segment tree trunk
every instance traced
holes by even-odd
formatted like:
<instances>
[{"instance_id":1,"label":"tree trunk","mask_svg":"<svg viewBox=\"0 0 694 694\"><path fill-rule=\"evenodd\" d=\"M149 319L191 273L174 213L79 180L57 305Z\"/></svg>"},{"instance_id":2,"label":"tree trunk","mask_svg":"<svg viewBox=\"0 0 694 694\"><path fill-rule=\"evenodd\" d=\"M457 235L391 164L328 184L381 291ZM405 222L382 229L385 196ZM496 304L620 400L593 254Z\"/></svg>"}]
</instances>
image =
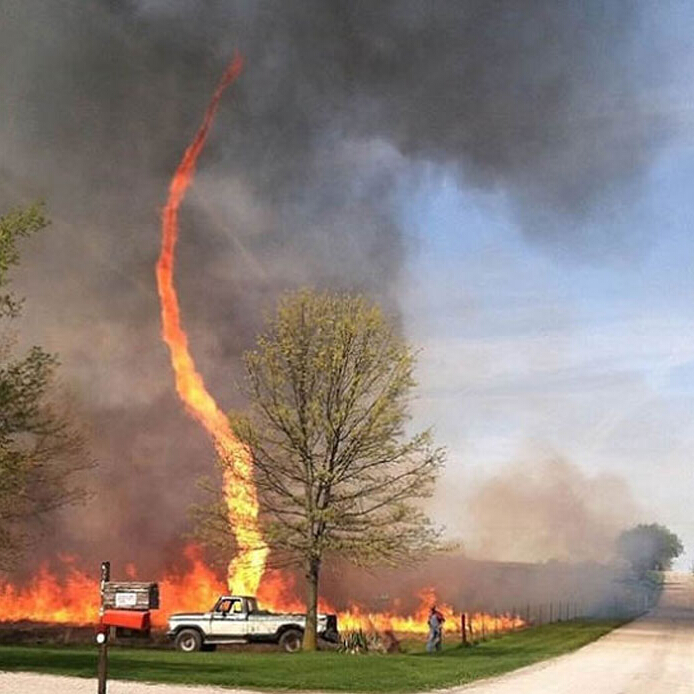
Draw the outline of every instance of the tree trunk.
<instances>
[{"instance_id":1,"label":"tree trunk","mask_svg":"<svg viewBox=\"0 0 694 694\"><path fill-rule=\"evenodd\" d=\"M306 575L307 583L306 606L306 627L303 640L303 651L316 651L317 629L317 609L318 589L320 566L320 560L315 558L309 558L307 565Z\"/></svg>"}]
</instances>

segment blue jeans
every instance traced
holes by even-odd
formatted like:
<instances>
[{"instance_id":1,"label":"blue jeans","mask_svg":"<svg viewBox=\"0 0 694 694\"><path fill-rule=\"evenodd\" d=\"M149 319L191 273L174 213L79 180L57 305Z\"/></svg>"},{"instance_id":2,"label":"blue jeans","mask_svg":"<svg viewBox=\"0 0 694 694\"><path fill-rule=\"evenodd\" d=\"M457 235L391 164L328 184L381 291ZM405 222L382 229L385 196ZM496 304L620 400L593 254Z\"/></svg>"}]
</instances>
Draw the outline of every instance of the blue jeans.
<instances>
[{"instance_id":1,"label":"blue jeans","mask_svg":"<svg viewBox=\"0 0 694 694\"><path fill-rule=\"evenodd\" d=\"M442 644L442 634L440 629L429 628L430 629L426 645L427 652L431 653L435 651L440 651Z\"/></svg>"}]
</instances>

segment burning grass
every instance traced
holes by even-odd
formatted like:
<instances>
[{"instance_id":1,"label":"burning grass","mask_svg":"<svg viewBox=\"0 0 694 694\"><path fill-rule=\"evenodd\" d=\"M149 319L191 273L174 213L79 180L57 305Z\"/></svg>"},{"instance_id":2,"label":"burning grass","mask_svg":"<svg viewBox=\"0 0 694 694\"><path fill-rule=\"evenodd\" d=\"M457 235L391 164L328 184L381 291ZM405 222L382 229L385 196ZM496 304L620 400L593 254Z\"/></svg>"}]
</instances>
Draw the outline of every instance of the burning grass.
<instances>
[{"instance_id":1,"label":"burning grass","mask_svg":"<svg viewBox=\"0 0 694 694\"><path fill-rule=\"evenodd\" d=\"M98 620L99 596L98 579L77 568L75 557L62 557L58 575L45 564L31 580L22 585L0 582L0 623L10 624L23 621L39 623L81 626L95 624ZM319 599L319 610L328 613L337 613L339 630L346 631L359 630L426 635L428 614L431 605L436 603L446 619L444 629L449 635L460 634L460 614L450 605L440 602L433 588L420 588L417 593L418 607L406 614L398 601L380 611L373 611L355 602L340 610L324 599ZM192 545L185 549L186 569L180 572L167 574L159 578L161 609L152 613L153 626L163 628L169 615L176 612L197 612L211 609L219 595L227 592L226 584L204 562L199 548ZM276 612L304 612L304 602L297 597L302 591L294 582L293 574L267 569L257 594L261 607ZM472 627L478 634L500 632L522 627L524 623L519 616L474 613L468 616ZM137 576L136 567L130 566L127 573L132 578Z\"/></svg>"},{"instance_id":2,"label":"burning grass","mask_svg":"<svg viewBox=\"0 0 694 694\"><path fill-rule=\"evenodd\" d=\"M386 656L351 656L330 652L300 654L227 652L184 654L171 651L111 648L109 670L111 678L156 682L243 687L272 691L301 689L310 690L372 692L413 692L457 685L500 674L577 649L619 626L622 622L577 620L527 629L483 642L468 648L456 645L449 639L440 655L431 656L424 653L421 641L404 642L405 653ZM96 648L0 646L0 671L26 671L93 678L96 670Z\"/></svg>"}]
</instances>

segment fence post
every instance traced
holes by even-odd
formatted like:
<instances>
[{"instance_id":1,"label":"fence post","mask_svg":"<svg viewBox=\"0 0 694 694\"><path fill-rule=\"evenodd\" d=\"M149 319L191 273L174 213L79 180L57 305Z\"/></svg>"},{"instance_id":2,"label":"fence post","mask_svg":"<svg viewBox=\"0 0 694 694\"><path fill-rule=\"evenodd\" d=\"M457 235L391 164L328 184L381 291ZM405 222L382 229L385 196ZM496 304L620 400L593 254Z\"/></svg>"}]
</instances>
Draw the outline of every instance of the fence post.
<instances>
[{"instance_id":1,"label":"fence post","mask_svg":"<svg viewBox=\"0 0 694 694\"><path fill-rule=\"evenodd\" d=\"M462 645L465 646L468 644L467 635L466 614L464 611L461 615L461 625Z\"/></svg>"}]
</instances>

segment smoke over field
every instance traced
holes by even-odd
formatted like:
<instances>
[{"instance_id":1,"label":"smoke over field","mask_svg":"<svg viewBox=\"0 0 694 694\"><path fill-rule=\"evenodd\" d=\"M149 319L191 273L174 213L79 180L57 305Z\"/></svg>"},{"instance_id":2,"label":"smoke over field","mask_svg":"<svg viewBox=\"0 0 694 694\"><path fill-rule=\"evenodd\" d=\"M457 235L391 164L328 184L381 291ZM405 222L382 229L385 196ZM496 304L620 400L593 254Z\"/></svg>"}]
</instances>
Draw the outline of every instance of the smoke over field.
<instances>
[{"instance_id":1,"label":"smoke over field","mask_svg":"<svg viewBox=\"0 0 694 694\"><path fill-rule=\"evenodd\" d=\"M471 542L468 548L472 555L505 561L542 561L553 560L573 562L604 561L614 557L616 539L620 532L640 518L640 511L625 480L610 474L585 475L578 467L560 459L517 462L496 475L477 484L463 512L467 511Z\"/></svg>"},{"instance_id":2,"label":"smoke over field","mask_svg":"<svg viewBox=\"0 0 694 694\"><path fill-rule=\"evenodd\" d=\"M248 348L279 291L305 284L369 291L398 316L397 289L411 245L398 217L398 200L415 186L429 166L450 171L462 185L504 191L525 238L553 251L593 257L620 246L619 238L584 236L582 224L593 215L618 211L626 195L634 191L673 132L668 114L641 109L637 87L652 86L661 58L643 55L636 40L649 20L649 3L471 1L430 6L424 2L248 2L127 0L49 3L27 0L5 9L0 31L4 69L0 75L1 207L46 198L54 227L27 245L15 286L29 298L20 338L60 353L63 379L81 414L99 470L87 480L95 495L88 506L62 514L35 559L57 548L97 562L107 550L116 565L134 560L144 575L176 560L197 476L214 471L211 445L177 403L165 351L159 339L159 317L153 271L159 240L159 216L170 175L198 121L215 80L235 48L246 56L248 68L225 102L180 221L183 230L176 279L192 349L208 384L223 407L240 406L235 386L241 352ZM472 509L479 522L481 551L503 556L516 538L485 514L487 496L508 496L508 511L521 506L520 495L537 493L532 479L520 485L498 480L481 489ZM547 492L547 500L578 501L577 522L594 517L589 487L569 471L568 481ZM546 551L564 557L577 544L590 557L586 535L602 528L583 527L575 536L570 528ZM527 535L549 519L539 512L528 517ZM533 553L518 545L517 559Z\"/></svg>"}]
</instances>

